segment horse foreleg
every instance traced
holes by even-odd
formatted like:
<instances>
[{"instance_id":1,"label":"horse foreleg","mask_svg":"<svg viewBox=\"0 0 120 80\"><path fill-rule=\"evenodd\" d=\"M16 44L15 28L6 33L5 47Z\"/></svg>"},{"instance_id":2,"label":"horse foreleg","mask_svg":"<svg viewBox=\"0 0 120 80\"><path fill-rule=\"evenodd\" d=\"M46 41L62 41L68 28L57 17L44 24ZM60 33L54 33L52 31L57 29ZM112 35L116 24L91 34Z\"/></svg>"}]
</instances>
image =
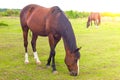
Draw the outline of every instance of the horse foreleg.
<instances>
[{"instance_id":1,"label":"horse foreleg","mask_svg":"<svg viewBox=\"0 0 120 80\"><path fill-rule=\"evenodd\" d=\"M38 36L33 34L32 37L31 45L32 45L33 52L34 56L34 60L35 59L37 64L41 64L40 60L39 59L38 54L36 50L36 41L38 37Z\"/></svg>"},{"instance_id":2,"label":"horse foreleg","mask_svg":"<svg viewBox=\"0 0 120 80\"><path fill-rule=\"evenodd\" d=\"M95 23L96 28L98 28L98 24L99 24L98 20L95 20L94 25Z\"/></svg>"},{"instance_id":3,"label":"horse foreleg","mask_svg":"<svg viewBox=\"0 0 120 80\"><path fill-rule=\"evenodd\" d=\"M57 35L58 36L55 36L51 34L50 33L49 38L50 50L51 48L50 54L48 59L47 66L50 66L50 63L52 59L52 69L53 73L57 73L56 69L55 60L55 48L57 44L61 38L61 37Z\"/></svg>"},{"instance_id":4,"label":"horse foreleg","mask_svg":"<svg viewBox=\"0 0 120 80\"><path fill-rule=\"evenodd\" d=\"M47 64L46 65L49 69L50 66L52 55L51 51L50 53Z\"/></svg>"},{"instance_id":5,"label":"horse foreleg","mask_svg":"<svg viewBox=\"0 0 120 80\"><path fill-rule=\"evenodd\" d=\"M90 27L91 25L92 27L92 20L91 20L90 24L91 23Z\"/></svg>"},{"instance_id":6,"label":"horse foreleg","mask_svg":"<svg viewBox=\"0 0 120 80\"><path fill-rule=\"evenodd\" d=\"M49 68L51 61L52 58L52 64L53 70L56 70L55 65L55 63L53 59L55 59L53 57L55 56L55 52L54 48L55 50L55 45L54 38L52 34L51 34L47 37L49 37L49 41L50 49L51 50L50 53L47 64L47 68L48 66Z\"/></svg>"}]
</instances>

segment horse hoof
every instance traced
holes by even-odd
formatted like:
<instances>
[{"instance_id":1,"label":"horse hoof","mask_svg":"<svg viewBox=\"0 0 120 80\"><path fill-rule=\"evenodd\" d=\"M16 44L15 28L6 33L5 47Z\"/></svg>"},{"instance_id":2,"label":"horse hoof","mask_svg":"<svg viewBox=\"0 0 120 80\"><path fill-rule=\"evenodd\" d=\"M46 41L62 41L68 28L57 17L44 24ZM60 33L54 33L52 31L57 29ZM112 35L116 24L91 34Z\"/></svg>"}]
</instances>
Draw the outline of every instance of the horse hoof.
<instances>
[{"instance_id":1,"label":"horse hoof","mask_svg":"<svg viewBox=\"0 0 120 80\"><path fill-rule=\"evenodd\" d=\"M58 74L58 71L53 71L53 74Z\"/></svg>"},{"instance_id":2,"label":"horse hoof","mask_svg":"<svg viewBox=\"0 0 120 80\"><path fill-rule=\"evenodd\" d=\"M46 65L47 68L50 68L50 65Z\"/></svg>"},{"instance_id":3,"label":"horse hoof","mask_svg":"<svg viewBox=\"0 0 120 80\"><path fill-rule=\"evenodd\" d=\"M40 61L35 63L38 65L41 65L41 62Z\"/></svg>"},{"instance_id":4,"label":"horse hoof","mask_svg":"<svg viewBox=\"0 0 120 80\"><path fill-rule=\"evenodd\" d=\"M25 62L25 64L29 64L29 62Z\"/></svg>"}]
</instances>

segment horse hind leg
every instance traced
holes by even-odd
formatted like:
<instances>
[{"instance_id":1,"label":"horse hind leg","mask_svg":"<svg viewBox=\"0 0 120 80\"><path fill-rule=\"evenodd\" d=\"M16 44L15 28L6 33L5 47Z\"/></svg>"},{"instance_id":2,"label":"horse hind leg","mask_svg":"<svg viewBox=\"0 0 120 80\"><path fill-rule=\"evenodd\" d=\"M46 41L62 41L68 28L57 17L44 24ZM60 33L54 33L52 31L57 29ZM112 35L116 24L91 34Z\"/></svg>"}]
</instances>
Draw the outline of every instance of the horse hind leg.
<instances>
[{"instance_id":1,"label":"horse hind leg","mask_svg":"<svg viewBox=\"0 0 120 80\"><path fill-rule=\"evenodd\" d=\"M41 64L41 61L39 59L38 54L36 50L36 41L38 37L38 35L32 34L32 39L31 43L33 51L34 57L35 61L36 59L36 64Z\"/></svg>"},{"instance_id":2,"label":"horse hind leg","mask_svg":"<svg viewBox=\"0 0 120 80\"><path fill-rule=\"evenodd\" d=\"M27 65L29 62L27 49L28 43L28 38L27 40L28 34L28 32L29 28L27 27L22 27L23 29L23 34L24 42L25 54L25 61L24 61Z\"/></svg>"}]
</instances>

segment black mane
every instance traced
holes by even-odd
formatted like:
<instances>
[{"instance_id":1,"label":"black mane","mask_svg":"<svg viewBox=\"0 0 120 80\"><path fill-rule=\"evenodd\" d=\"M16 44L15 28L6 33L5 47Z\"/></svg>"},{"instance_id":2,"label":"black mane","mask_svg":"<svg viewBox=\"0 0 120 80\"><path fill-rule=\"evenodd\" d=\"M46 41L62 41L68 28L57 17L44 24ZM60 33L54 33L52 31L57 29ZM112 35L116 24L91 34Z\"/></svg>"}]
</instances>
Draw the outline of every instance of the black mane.
<instances>
[{"instance_id":1,"label":"black mane","mask_svg":"<svg viewBox=\"0 0 120 80\"><path fill-rule=\"evenodd\" d=\"M65 18L62 17L66 15L61 15L62 22L61 25L63 27L62 30L60 29L61 30L61 34L65 45L66 44L68 47L70 51L71 49L71 52L75 51L76 47L77 49L76 42L75 36L73 31L72 26L68 19L64 19L67 17L63 17ZM64 29L64 30L63 31L63 29Z\"/></svg>"}]
</instances>

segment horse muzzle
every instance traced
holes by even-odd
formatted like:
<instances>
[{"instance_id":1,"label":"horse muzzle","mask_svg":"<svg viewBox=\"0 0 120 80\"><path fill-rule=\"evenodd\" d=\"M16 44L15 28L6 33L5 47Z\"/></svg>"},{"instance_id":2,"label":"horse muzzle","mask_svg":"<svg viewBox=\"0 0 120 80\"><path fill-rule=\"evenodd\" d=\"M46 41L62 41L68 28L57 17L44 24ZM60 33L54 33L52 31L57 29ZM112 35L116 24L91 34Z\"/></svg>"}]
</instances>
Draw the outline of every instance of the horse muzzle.
<instances>
[{"instance_id":1,"label":"horse muzzle","mask_svg":"<svg viewBox=\"0 0 120 80\"><path fill-rule=\"evenodd\" d=\"M70 74L72 76L77 76L79 74L75 71L71 71Z\"/></svg>"}]
</instances>

